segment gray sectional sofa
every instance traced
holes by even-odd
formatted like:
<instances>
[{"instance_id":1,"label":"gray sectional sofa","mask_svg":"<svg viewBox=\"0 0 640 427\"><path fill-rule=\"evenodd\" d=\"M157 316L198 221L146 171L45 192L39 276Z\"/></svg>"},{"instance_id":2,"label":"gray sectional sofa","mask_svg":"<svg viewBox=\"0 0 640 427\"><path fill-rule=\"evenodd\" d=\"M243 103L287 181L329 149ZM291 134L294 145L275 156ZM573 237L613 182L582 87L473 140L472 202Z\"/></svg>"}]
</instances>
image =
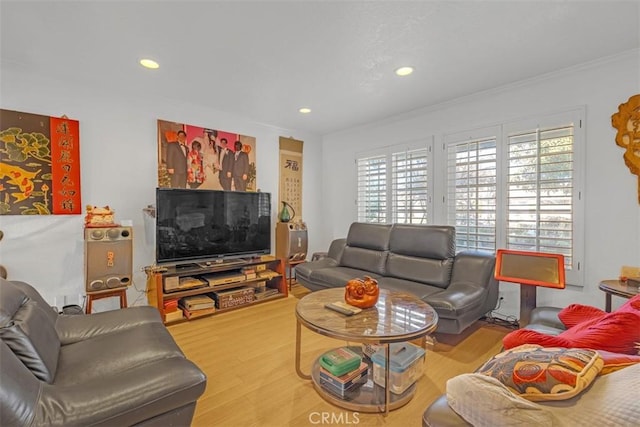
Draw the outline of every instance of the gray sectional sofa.
<instances>
[{"instance_id":1,"label":"gray sectional sofa","mask_svg":"<svg viewBox=\"0 0 640 427\"><path fill-rule=\"evenodd\" d=\"M494 277L495 257L493 253L474 251L464 251L456 254L455 239L455 228L451 226L433 226L425 225L352 223L346 238L337 239L332 242L326 257L296 266L296 278L304 286L313 291L335 287L343 287L348 280L366 275L376 278L381 288L406 292L415 295L433 307L438 312L439 320L436 332L458 334L495 307L498 299L498 284Z\"/></svg>"},{"instance_id":2,"label":"gray sectional sofa","mask_svg":"<svg viewBox=\"0 0 640 427\"><path fill-rule=\"evenodd\" d=\"M197 400L205 390L206 377L200 369L186 358L161 321L158 311L152 307L134 307L87 315L60 315L49 306L35 289L26 283L9 281L0 278L0 426L190 426Z\"/></svg>"}]
</instances>

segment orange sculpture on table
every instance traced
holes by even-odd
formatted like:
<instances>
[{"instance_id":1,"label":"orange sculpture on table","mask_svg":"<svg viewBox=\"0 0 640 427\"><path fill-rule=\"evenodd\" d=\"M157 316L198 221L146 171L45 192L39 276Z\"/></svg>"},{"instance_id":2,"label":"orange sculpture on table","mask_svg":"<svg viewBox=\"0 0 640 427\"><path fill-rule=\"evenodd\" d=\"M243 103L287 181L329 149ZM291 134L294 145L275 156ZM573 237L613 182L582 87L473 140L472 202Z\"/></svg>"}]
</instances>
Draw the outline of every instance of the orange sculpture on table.
<instances>
[{"instance_id":1,"label":"orange sculpture on table","mask_svg":"<svg viewBox=\"0 0 640 427\"><path fill-rule=\"evenodd\" d=\"M364 279L359 278L353 279L348 281L345 288L345 302L350 305L364 309L369 308L375 305L379 296L379 288L376 280L368 276L364 276Z\"/></svg>"}]
</instances>

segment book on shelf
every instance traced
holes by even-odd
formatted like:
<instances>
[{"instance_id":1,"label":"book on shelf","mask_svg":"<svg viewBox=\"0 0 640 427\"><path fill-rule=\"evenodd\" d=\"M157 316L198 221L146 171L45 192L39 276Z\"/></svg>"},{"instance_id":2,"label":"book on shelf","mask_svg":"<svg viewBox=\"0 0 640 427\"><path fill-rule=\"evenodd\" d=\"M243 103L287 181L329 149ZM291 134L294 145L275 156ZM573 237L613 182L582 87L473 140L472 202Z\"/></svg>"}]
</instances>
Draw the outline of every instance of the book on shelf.
<instances>
[{"instance_id":1,"label":"book on shelf","mask_svg":"<svg viewBox=\"0 0 640 427\"><path fill-rule=\"evenodd\" d=\"M346 388L350 386L356 381L368 372L368 366L366 362L361 362L359 366L355 369L344 374L340 376L336 376L321 366L320 371L320 378L324 379L328 382L332 384L337 387Z\"/></svg>"},{"instance_id":2,"label":"book on shelf","mask_svg":"<svg viewBox=\"0 0 640 427\"><path fill-rule=\"evenodd\" d=\"M257 277L261 279L269 280L273 278L281 276L280 275L280 274L272 270L268 269L267 270L261 271L257 273Z\"/></svg>"},{"instance_id":3,"label":"book on shelf","mask_svg":"<svg viewBox=\"0 0 640 427\"><path fill-rule=\"evenodd\" d=\"M184 319L184 315L182 310L174 310L176 311L169 312L165 312L165 320L166 322L170 322L179 320Z\"/></svg>"},{"instance_id":4,"label":"book on shelf","mask_svg":"<svg viewBox=\"0 0 640 427\"><path fill-rule=\"evenodd\" d=\"M189 289L194 288L203 287L207 285L207 283L199 278L188 276L186 277L181 277L179 278L179 282L178 289L181 290Z\"/></svg>"},{"instance_id":5,"label":"book on shelf","mask_svg":"<svg viewBox=\"0 0 640 427\"><path fill-rule=\"evenodd\" d=\"M194 296L184 297L179 300L179 305L184 308L191 311L211 308L215 306L215 301L211 298L205 295L196 295Z\"/></svg>"},{"instance_id":6,"label":"book on shelf","mask_svg":"<svg viewBox=\"0 0 640 427\"><path fill-rule=\"evenodd\" d=\"M323 354L319 359L319 365L333 375L338 377L353 371L361 365L362 357L347 347L341 347L329 351Z\"/></svg>"},{"instance_id":7,"label":"book on shelf","mask_svg":"<svg viewBox=\"0 0 640 427\"><path fill-rule=\"evenodd\" d=\"M189 310L185 308L182 310L185 318L190 319L191 319L215 313L216 310L214 306L210 308L197 310Z\"/></svg>"},{"instance_id":8,"label":"book on shelf","mask_svg":"<svg viewBox=\"0 0 640 427\"><path fill-rule=\"evenodd\" d=\"M357 389L368 381L368 365L363 361L358 368L339 377L335 376L328 371L321 368L319 377L321 386L327 390L343 398L349 395L349 393L356 392Z\"/></svg>"},{"instance_id":9,"label":"book on shelf","mask_svg":"<svg viewBox=\"0 0 640 427\"><path fill-rule=\"evenodd\" d=\"M254 297L257 301L258 300L264 299L271 296L276 295L279 293L278 289L272 288L265 288L265 289L261 291L256 290L255 294L254 292Z\"/></svg>"}]
</instances>

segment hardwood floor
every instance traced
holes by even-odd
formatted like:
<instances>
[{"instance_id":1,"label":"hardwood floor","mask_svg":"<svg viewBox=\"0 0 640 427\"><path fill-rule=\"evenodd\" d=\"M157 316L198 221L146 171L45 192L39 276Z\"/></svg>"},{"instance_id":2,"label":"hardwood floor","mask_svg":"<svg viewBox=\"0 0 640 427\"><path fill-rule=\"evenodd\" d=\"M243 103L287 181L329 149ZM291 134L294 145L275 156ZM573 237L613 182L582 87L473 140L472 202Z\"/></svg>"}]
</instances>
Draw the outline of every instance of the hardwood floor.
<instances>
[{"instance_id":1,"label":"hardwood floor","mask_svg":"<svg viewBox=\"0 0 640 427\"><path fill-rule=\"evenodd\" d=\"M224 426L305 426L324 425L393 426L420 426L422 413L435 398L444 392L446 380L461 373L470 372L501 349L501 339L509 331L502 327L480 323L464 336L455 337L439 335L437 344L428 348L424 375L418 382L416 396L405 406L392 412L387 416L352 412L329 404L316 393L311 382L299 378L295 371L295 307L298 300L309 291L295 284L289 297L214 316L169 326L169 330L188 358L198 365L208 376L207 388L197 405L193 427ZM340 341L321 336L303 328L302 368L307 371L316 357L324 351L342 345Z\"/></svg>"}]
</instances>

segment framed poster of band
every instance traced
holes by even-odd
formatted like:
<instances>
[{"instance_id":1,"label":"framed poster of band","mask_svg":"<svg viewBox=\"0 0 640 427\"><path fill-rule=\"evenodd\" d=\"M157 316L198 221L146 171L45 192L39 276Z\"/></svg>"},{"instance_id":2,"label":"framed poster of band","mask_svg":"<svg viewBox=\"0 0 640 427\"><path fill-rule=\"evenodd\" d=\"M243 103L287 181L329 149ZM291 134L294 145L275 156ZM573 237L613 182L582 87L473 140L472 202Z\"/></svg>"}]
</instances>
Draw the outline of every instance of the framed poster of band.
<instances>
[{"instance_id":1,"label":"framed poster of band","mask_svg":"<svg viewBox=\"0 0 640 427\"><path fill-rule=\"evenodd\" d=\"M255 152L256 139L253 137L215 129L162 120L158 120L158 187L247 191L253 191L257 188Z\"/></svg>"}]
</instances>

